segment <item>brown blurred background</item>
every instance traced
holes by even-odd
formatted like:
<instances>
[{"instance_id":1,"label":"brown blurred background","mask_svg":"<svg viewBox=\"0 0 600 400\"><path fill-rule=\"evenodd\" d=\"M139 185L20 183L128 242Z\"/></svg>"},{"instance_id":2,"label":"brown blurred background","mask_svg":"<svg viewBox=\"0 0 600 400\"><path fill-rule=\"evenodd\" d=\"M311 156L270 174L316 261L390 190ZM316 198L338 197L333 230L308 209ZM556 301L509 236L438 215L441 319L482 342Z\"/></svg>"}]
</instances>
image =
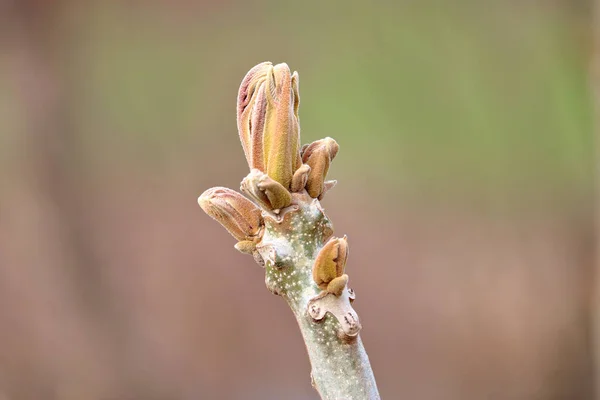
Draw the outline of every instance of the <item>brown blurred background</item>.
<instances>
[{"instance_id":1,"label":"brown blurred background","mask_svg":"<svg viewBox=\"0 0 600 400\"><path fill-rule=\"evenodd\" d=\"M339 233L349 235L351 250L348 268L364 328L362 333L383 399L450 400L584 400L592 398L593 369L590 297L594 275L592 103L588 75L591 56L592 4L587 1L299 1L158 1L0 0L0 400L318 399L309 379L310 367L299 331L285 303L265 290L263 270L233 248L234 240L198 208L195 198L210 186L238 187L247 170L236 130L234 106L239 83L248 69L261 61L285 62L300 73L302 142L332 135L342 146L329 174L340 182L323 202Z\"/></svg>"}]
</instances>

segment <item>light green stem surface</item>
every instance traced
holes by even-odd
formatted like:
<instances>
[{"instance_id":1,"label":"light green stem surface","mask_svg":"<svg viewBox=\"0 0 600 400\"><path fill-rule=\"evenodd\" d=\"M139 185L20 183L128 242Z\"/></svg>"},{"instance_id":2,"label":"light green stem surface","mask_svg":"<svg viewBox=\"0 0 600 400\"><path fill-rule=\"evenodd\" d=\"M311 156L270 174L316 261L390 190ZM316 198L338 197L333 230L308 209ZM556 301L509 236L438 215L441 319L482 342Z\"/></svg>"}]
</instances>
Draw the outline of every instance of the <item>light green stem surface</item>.
<instances>
[{"instance_id":1,"label":"light green stem surface","mask_svg":"<svg viewBox=\"0 0 600 400\"><path fill-rule=\"evenodd\" d=\"M312 277L312 268L318 253L333 232L331 224L325 215L318 200L311 198L307 195L295 195L294 204L287 210L282 210L282 217L265 217L266 230L260 244L260 251L265 262L267 287L273 292L284 297L295 315L307 348L312 367L311 374L313 385L324 400L371 400L380 399L375 380L368 357L359 336L350 337L344 334L336 317L329 313L321 321L314 321L307 312L309 301L321 293Z\"/></svg>"}]
</instances>

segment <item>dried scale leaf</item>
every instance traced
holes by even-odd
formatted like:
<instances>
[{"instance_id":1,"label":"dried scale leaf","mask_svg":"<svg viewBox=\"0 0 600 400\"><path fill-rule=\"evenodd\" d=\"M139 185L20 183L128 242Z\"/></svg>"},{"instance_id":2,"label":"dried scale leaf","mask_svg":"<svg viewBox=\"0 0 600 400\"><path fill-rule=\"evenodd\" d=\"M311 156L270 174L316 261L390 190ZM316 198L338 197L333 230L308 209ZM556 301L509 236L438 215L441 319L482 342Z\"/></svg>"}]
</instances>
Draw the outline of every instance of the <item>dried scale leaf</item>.
<instances>
[{"instance_id":1,"label":"dried scale leaf","mask_svg":"<svg viewBox=\"0 0 600 400\"><path fill-rule=\"evenodd\" d=\"M318 200L322 201L324 197L327 192L334 188L337 184L337 180L330 180L324 182L323 189L322 193L318 196Z\"/></svg>"},{"instance_id":2,"label":"dried scale leaf","mask_svg":"<svg viewBox=\"0 0 600 400\"><path fill-rule=\"evenodd\" d=\"M260 230L262 223L261 211L256 205L234 190L222 187L216 187L207 190L198 198L198 202L201 208L211 217L217 221L222 225L239 241L254 240Z\"/></svg>"},{"instance_id":3,"label":"dried scale leaf","mask_svg":"<svg viewBox=\"0 0 600 400\"><path fill-rule=\"evenodd\" d=\"M310 166L311 170L308 177L306 188L311 197L318 198L324 192L325 188L324 182L331 162L337 154L339 147L337 143L334 139L328 137L324 139L321 139L303 147L302 152L302 161Z\"/></svg>"},{"instance_id":4,"label":"dried scale leaf","mask_svg":"<svg viewBox=\"0 0 600 400\"><path fill-rule=\"evenodd\" d=\"M267 174L289 191L293 174L301 165L299 146L300 141L298 112L299 104L298 73L291 74L289 67L284 63L273 66L270 62L264 62L252 68L242 81L238 94L237 112L238 130L246 158L251 169L257 169Z\"/></svg>"},{"instance_id":5,"label":"dried scale leaf","mask_svg":"<svg viewBox=\"0 0 600 400\"><path fill-rule=\"evenodd\" d=\"M312 270L314 282L322 289L326 290L330 282L344 274L345 267L348 255L348 248L347 237L345 236L342 238L331 238L320 251L317 256Z\"/></svg>"},{"instance_id":6,"label":"dried scale leaf","mask_svg":"<svg viewBox=\"0 0 600 400\"><path fill-rule=\"evenodd\" d=\"M280 209L287 207L291 204L291 193L279 183L270 178L270 177L257 169L253 169L247 177L242 181L240 189L248 196L258 204L265 209L273 212L278 213Z\"/></svg>"}]
</instances>

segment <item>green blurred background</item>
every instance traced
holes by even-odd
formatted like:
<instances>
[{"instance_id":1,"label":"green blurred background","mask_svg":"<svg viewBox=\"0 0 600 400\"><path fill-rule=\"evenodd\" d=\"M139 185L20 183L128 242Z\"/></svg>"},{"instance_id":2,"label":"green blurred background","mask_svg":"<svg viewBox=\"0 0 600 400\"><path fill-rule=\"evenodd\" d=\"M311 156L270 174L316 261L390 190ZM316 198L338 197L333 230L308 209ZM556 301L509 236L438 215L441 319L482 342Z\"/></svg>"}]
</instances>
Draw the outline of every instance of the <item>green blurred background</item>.
<instances>
[{"instance_id":1,"label":"green blurred background","mask_svg":"<svg viewBox=\"0 0 600 400\"><path fill-rule=\"evenodd\" d=\"M591 53L591 2L582 0L414 1L151 1L0 0L0 400L318 399L309 379L310 366L293 317L282 300L266 291L262 269L233 249L234 240L198 208L195 198L210 186L237 188L247 169L235 127L235 103L238 86L246 71L261 61L286 62L300 74L302 143L331 135L342 147L328 175L340 183L322 202L340 234L348 234L351 250L348 267L363 325L362 334L383 398L430 400L574 400L591 398L593 383L590 308L593 256L593 151L591 91L588 76Z\"/></svg>"}]
</instances>

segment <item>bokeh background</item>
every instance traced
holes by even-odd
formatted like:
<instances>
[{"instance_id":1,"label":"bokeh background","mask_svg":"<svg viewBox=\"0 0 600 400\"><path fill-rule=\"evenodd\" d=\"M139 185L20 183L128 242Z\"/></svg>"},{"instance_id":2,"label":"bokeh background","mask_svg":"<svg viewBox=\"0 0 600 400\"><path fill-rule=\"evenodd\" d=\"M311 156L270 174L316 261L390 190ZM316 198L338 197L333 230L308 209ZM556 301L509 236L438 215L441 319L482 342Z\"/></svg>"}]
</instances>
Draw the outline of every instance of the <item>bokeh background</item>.
<instances>
[{"instance_id":1,"label":"bokeh background","mask_svg":"<svg viewBox=\"0 0 600 400\"><path fill-rule=\"evenodd\" d=\"M0 0L0 400L318 399L309 379L310 366L295 322L285 303L265 290L263 272L250 258L233 250L234 240L196 206L197 196L211 186L237 187L248 171L236 133L235 106L238 85L248 69L261 61L285 62L300 73L302 142L333 136L342 147L329 172L340 184L323 201L339 235L348 233L351 251L347 269L358 298L355 304L364 325L362 333L383 399L452 400L582 400L591 399L594 381L590 298L594 274L592 93L588 76L592 51L592 4L584 0L413 1L157 1Z\"/></svg>"}]
</instances>

